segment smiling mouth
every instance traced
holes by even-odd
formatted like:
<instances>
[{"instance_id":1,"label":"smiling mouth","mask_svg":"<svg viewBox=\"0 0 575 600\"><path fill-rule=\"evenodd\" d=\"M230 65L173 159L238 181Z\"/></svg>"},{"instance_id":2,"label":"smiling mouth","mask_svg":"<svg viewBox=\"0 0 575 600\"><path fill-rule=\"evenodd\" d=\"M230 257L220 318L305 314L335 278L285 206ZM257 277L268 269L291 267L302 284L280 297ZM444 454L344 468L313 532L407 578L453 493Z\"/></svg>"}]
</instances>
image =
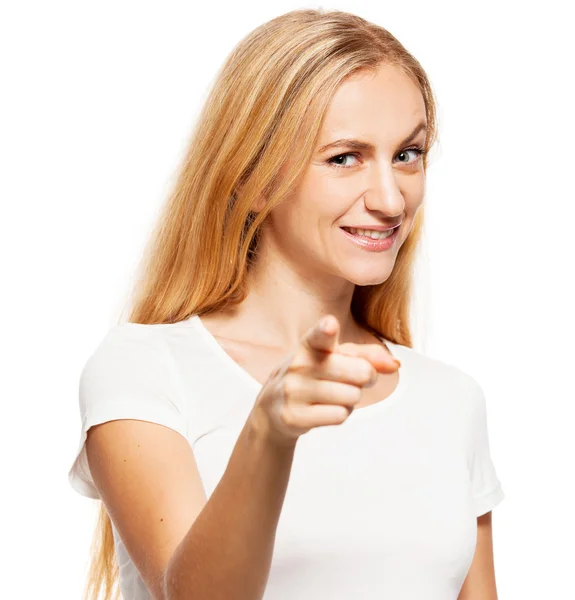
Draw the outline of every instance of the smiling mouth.
<instances>
[{"instance_id":1,"label":"smiling mouth","mask_svg":"<svg viewBox=\"0 0 575 600\"><path fill-rule=\"evenodd\" d=\"M350 234L361 238L374 240L378 240L385 239L392 236L400 226L399 223L396 227L388 229L384 231L378 231L367 229L363 229L351 227L340 227L345 231Z\"/></svg>"},{"instance_id":2,"label":"smiling mouth","mask_svg":"<svg viewBox=\"0 0 575 600\"><path fill-rule=\"evenodd\" d=\"M361 235L361 233L368 233L364 230L359 230L359 233L352 233L353 228L340 227L348 240L357 247L363 250L375 252L384 251L395 247L396 241L398 237L398 231L400 226L399 226L385 232L370 233L369 235ZM376 235L376 237L371 237L371 235Z\"/></svg>"}]
</instances>

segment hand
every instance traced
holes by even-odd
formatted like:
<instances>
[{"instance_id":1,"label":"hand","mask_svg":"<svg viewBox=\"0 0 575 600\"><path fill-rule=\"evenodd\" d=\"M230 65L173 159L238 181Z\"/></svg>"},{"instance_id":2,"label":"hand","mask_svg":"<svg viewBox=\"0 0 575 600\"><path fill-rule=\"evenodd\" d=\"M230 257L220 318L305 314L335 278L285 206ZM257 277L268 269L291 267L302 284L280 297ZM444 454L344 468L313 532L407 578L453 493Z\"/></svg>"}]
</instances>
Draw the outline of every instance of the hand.
<instances>
[{"instance_id":1,"label":"hand","mask_svg":"<svg viewBox=\"0 0 575 600\"><path fill-rule=\"evenodd\" d=\"M290 354L272 373L262 388L256 400L251 416L258 431L262 431L269 439L282 445L295 443L299 436L316 427L341 424L346 420L361 399L363 388L376 384L378 372L390 373L396 370L400 364L381 344L338 343L340 326L336 317L328 314L326 329L322 330L319 321L305 334L296 351Z\"/></svg>"}]
</instances>

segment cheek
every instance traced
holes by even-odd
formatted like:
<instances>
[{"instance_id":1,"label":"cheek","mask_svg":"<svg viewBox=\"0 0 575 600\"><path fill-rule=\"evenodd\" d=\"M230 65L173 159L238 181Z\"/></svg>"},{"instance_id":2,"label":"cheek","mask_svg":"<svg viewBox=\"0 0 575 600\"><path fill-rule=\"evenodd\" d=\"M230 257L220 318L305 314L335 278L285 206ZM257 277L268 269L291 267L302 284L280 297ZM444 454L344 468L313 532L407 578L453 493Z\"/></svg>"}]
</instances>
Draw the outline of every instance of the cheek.
<instances>
[{"instance_id":1,"label":"cheek","mask_svg":"<svg viewBox=\"0 0 575 600\"><path fill-rule=\"evenodd\" d=\"M406 205L407 203L414 213L419 207L423 201L426 188L425 174L421 171L420 177L414 180L406 189L404 194L406 199Z\"/></svg>"},{"instance_id":2,"label":"cheek","mask_svg":"<svg viewBox=\"0 0 575 600\"><path fill-rule=\"evenodd\" d=\"M342 190L342 186L333 181L326 178L309 178L290 199L278 208L276 219L276 223L283 226L287 222L307 232L319 231L325 227L331 227L349 208L349 194Z\"/></svg>"},{"instance_id":3,"label":"cheek","mask_svg":"<svg viewBox=\"0 0 575 600\"><path fill-rule=\"evenodd\" d=\"M412 220L423 203L425 194L425 180L422 174L422 177L409 182L402 190L402 194L404 199L406 218Z\"/></svg>"}]
</instances>

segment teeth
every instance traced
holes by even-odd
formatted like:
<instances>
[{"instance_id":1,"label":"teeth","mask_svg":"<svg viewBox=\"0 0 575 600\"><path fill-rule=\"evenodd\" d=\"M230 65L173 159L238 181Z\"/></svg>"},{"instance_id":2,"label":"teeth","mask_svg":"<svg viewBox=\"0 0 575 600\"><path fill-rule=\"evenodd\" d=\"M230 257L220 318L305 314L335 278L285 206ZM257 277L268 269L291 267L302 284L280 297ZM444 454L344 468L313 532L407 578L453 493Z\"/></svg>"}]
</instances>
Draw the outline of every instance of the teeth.
<instances>
[{"instance_id":1,"label":"teeth","mask_svg":"<svg viewBox=\"0 0 575 600\"><path fill-rule=\"evenodd\" d=\"M393 234L394 229L389 230L384 232L380 232L372 230L357 229L349 227L351 228L346 228L351 234L367 237L374 239L383 239Z\"/></svg>"}]
</instances>

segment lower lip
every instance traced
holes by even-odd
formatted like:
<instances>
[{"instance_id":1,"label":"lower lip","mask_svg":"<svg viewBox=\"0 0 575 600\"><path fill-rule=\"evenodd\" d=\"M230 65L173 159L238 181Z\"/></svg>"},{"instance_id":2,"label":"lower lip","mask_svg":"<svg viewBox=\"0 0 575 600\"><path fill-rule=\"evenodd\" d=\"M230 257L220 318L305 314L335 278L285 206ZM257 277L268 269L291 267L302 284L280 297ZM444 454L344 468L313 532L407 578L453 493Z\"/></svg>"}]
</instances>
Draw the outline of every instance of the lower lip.
<instances>
[{"instance_id":1,"label":"lower lip","mask_svg":"<svg viewBox=\"0 0 575 600\"><path fill-rule=\"evenodd\" d=\"M360 247L370 251L378 252L386 250L392 247L394 244L398 234L399 226L395 228L395 229L392 235L386 238L379 240L351 234L343 228L340 228L342 232L346 235L348 239Z\"/></svg>"}]
</instances>

